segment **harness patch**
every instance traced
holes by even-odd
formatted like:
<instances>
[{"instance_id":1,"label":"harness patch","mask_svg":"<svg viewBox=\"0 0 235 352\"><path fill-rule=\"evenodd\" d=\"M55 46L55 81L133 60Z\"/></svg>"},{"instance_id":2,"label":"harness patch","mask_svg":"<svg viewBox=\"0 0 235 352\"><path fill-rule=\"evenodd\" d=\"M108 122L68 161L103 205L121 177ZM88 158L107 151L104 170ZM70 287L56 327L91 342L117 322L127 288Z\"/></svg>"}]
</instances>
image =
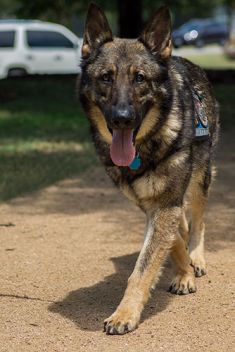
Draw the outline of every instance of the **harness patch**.
<instances>
[{"instance_id":1,"label":"harness patch","mask_svg":"<svg viewBox=\"0 0 235 352\"><path fill-rule=\"evenodd\" d=\"M203 98L196 93L194 91L193 95L194 99L195 111L195 137L198 139L205 139L209 137L209 125L207 115L205 110L203 106Z\"/></svg>"}]
</instances>

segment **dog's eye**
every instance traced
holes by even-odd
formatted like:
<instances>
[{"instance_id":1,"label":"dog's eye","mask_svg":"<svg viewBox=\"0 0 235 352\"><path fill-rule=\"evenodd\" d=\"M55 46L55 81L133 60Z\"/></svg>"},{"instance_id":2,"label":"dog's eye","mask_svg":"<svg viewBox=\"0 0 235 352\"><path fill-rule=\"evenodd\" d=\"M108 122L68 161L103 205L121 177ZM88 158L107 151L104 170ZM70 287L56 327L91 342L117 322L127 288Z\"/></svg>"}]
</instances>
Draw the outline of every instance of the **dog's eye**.
<instances>
[{"instance_id":1,"label":"dog's eye","mask_svg":"<svg viewBox=\"0 0 235 352\"><path fill-rule=\"evenodd\" d=\"M145 77L144 74L140 73L137 73L135 77L135 81L138 83L143 83L145 81Z\"/></svg>"},{"instance_id":2,"label":"dog's eye","mask_svg":"<svg viewBox=\"0 0 235 352\"><path fill-rule=\"evenodd\" d=\"M101 80L106 83L111 83L112 82L112 78L110 74L108 73L103 73L101 77Z\"/></svg>"}]
</instances>

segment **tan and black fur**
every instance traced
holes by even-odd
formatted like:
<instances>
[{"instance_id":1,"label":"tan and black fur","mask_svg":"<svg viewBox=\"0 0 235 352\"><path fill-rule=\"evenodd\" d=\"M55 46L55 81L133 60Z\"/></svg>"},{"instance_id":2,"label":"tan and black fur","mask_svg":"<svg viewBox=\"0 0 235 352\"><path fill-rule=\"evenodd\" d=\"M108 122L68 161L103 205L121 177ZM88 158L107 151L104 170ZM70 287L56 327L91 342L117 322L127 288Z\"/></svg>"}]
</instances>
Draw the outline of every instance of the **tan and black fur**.
<instances>
[{"instance_id":1,"label":"tan and black fur","mask_svg":"<svg viewBox=\"0 0 235 352\"><path fill-rule=\"evenodd\" d=\"M134 40L113 38L111 31L104 13L95 5L91 5L87 17L83 47L82 72L79 85L80 100L90 121L93 138L98 154L110 177L129 199L134 202L145 212L147 220L145 239L133 272L130 277L123 299L113 314L105 320L104 331L109 334L122 334L134 330L138 325L142 311L150 295L150 290L155 286L161 268L169 252L174 263L175 275L169 290L176 294L188 294L196 291L195 276L203 276L206 272L204 254L204 228L203 215L211 179L212 167L211 163L218 132L218 109L209 83L204 72L197 66L182 58L171 56L171 24L169 10L164 7L158 10L138 39ZM113 114L116 113L117 106L124 106L133 118L130 126L134 131L134 143L142 161L141 167L137 170L114 165L110 157L110 146L112 139ZM193 95L195 91L202 96L204 110L209 120L210 136L202 140L195 139L195 104ZM189 225L185 213L186 207L190 208L190 221Z\"/></svg>"}]
</instances>

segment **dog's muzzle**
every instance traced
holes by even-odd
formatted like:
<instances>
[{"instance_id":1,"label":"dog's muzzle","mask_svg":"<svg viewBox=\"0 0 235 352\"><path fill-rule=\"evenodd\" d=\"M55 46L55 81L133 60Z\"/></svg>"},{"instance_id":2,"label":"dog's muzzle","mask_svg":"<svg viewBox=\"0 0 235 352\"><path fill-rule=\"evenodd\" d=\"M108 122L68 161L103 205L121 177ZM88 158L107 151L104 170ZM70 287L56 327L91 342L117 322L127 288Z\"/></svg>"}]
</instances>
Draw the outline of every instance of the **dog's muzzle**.
<instances>
[{"instance_id":1,"label":"dog's muzzle","mask_svg":"<svg viewBox=\"0 0 235 352\"><path fill-rule=\"evenodd\" d=\"M136 127L136 120L133 106L125 104L119 104L112 107L112 111L111 118L109 122L109 127L112 129L133 129L133 131Z\"/></svg>"}]
</instances>

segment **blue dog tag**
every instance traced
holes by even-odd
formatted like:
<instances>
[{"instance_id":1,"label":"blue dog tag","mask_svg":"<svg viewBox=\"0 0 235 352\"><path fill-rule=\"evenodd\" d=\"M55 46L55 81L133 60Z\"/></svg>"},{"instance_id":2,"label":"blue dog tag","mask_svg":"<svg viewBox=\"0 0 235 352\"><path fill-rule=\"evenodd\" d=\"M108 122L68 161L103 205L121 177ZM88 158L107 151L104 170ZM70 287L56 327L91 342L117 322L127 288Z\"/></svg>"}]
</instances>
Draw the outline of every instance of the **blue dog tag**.
<instances>
[{"instance_id":1,"label":"blue dog tag","mask_svg":"<svg viewBox=\"0 0 235 352\"><path fill-rule=\"evenodd\" d=\"M195 135L196 137L200 138L209 136L209 129L208 124L206 127L202 125L203 124L199 121L197 125L196 124Z\"/></svg>"},{"instance_id":2,"label":"blue dog tag","mask_svg":"<svg viewBox=\"0 0 235 352\"><path fill-rule=\"evenodd\" d=\"M129 166L130 169L133 170L138 170L141 165L141 159L139 155L139 153L134 159L130 165Z\"/></svg>"}]
</instances>

